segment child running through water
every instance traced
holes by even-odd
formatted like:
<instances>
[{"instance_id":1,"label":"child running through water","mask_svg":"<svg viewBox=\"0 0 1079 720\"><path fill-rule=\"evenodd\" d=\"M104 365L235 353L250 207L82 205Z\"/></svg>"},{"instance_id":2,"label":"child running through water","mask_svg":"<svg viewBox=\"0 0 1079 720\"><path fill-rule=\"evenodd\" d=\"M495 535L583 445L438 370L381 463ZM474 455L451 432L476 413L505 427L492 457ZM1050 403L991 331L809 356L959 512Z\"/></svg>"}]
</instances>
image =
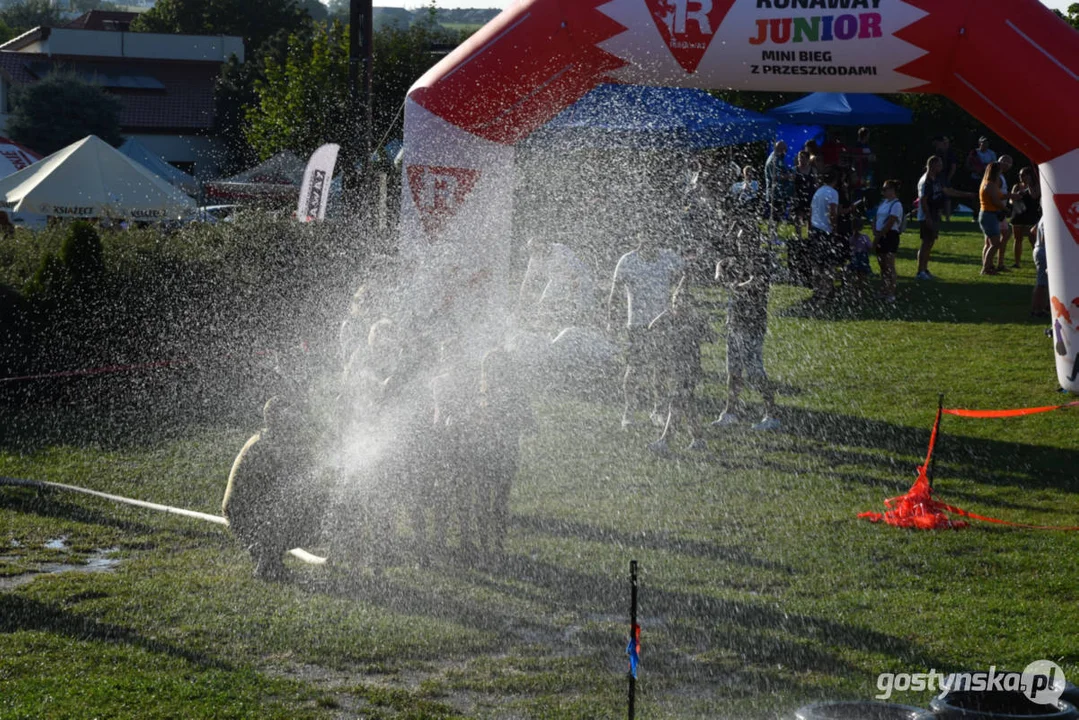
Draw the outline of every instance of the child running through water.
<instances>
[{"instance_id":1,"label":"child running through water","mask_svg":"<svg viewBox=\"0 0 1079 720\"><path fill-rule=\"evenodd\" d=\"M770 290L770 273L771 259L761 247L755 232L741 233L734 256L723 258L717 263L716 280L725 283L729 288L729 299L727 316L727 404L720 417L711 424L722 428L739 423L746 409L741 400L743 385L747 384L762 394L765 410L762 420L751 427L755 430L762 431L777 430L782 424L775 417L775 389L765 371L763 360L763 347L767 329L767 309Z\"/></svg>"},{"instance_id":2,"label":"child running through water","mask_svg":"<svg viewBox=\"0 0 1079 720\"><path fill-rule=\"evenodd\" d=\"M700 418L694 406L695 387L703 378L700 350L701 344L715 342L716 336L706 313L700 311L690 296L688 277L683 275L673 291L669 308L654 319L649 326L649 331L662 338L661 346L665 355L664 363L669 385L669 395L666 419L662 435L648 447L658 454L667 454L668 440L684 417L691 441L686 449L697 451L707 450L707 445L703 439Z\"/></svg>"}]
</instances>

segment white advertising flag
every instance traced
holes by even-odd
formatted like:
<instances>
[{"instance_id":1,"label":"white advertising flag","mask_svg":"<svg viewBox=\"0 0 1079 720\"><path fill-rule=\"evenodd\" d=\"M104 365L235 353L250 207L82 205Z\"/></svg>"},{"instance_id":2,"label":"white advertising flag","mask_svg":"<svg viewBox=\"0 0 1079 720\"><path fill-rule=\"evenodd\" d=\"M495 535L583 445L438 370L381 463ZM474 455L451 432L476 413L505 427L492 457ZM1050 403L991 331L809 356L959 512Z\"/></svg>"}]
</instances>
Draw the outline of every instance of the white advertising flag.
<instances>
[{"instance_id":1,"label":"white advertising flag","mask_svg":"<svg viewBox=\"0 0 1079 720\"><path fill-rule=\"evenodd\" d=\"M323 145L314 152L308 162L301 185L296 217L301 223L324 219L329 195L330 185L340 146L332 143Z\"/></svg>"}]
</instances>

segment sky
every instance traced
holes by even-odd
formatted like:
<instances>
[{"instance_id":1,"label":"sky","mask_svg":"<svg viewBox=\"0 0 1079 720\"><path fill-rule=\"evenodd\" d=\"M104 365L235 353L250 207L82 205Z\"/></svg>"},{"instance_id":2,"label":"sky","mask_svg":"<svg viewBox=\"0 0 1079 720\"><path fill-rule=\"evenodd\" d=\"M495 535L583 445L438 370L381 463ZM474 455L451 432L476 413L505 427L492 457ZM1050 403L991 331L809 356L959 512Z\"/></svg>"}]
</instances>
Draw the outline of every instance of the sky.
<instances>
[{"instance_id":1,"label":"sky","mask_svg":"<svg viewBox=\"0 0 1079 720\"><path fill-rule=\"evenodd\" d=\"M441 8L496 8L503 9L510 5L513 0L436 0L437 6ZM428 4L422 0L374 0L374 5L382 7L404 7L415 9ZM1056 9L1065 10L1074 0L1042 0L1043 4Z\"/></svg>"}]
</instances>

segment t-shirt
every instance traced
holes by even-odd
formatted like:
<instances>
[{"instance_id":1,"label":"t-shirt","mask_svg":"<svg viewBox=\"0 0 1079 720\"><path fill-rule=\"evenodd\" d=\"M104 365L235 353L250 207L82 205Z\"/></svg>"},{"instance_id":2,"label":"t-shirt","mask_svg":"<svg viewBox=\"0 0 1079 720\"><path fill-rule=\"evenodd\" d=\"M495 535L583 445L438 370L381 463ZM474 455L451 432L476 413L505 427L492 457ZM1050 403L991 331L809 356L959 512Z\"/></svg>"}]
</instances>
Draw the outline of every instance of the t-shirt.
<instances>
[{"instance_id":1,"label":"t-shirt","mask_svg":"<svg viewBox=\"0 0 1079 720\"><path fill-rule=\"evenodd\" d=\"M895 217L896 221L893 225L892 229L898 231L900 222L903 216L903 207L901 201L897 200L883 200L877 210L875 222L874 226L876 231L883 232L886 224L889 217Z\"/></svg>"},{"instance_id":2,"label":"t-shirt","mask_svg":"<svg viewBox=\"0 0 1079 720\"><path fill-rule=\"evenodd\" d=\"M811 224L814 228L826 232L833 232L829 210L830 205L838 206L839 198L838 190L828 185L823 185L814 194L811 204Z\"/></svg>"},{"instance_id":3,"label":"t-shirt","mask_svg":"<svg viewBox=\"0 0 1079 720\"><path fill-rule=\"evenodd\" d=\"M538 295L535 299L536 309L542 313L558 314L563 311L583 310L589 306L595 296L595 283L590 269L566 246L559 243L551 244L546 257L533 257L529 262L524 285L531 284L534 292L538 290Z\"/></svg>"},{"instance_id":4,"label":"t-shirt","mask_svg":"<svg viewBox=\"0 0 1079 720\"><path fill-rule=\"evenodd\" d=\"M973 179L981 180L984 174L985 167L990 163L996 161L998 157L995 151L991 149L987 149L983 151L976 149L971 151L971 175Z\"/></svg>"},{"instance_id":5,"label":"t-shirt","mask_svg":"<svg viewBox=\"0 0 1079 720\"><path fill-rule=\"evenodd\" d=\"M668 249L659 249L651 260L645 258L636 249L622 256L617 264L614 275L614 283L624 283L626 294L628 328L646 328L650 322L669 308L671 294L673 287L683 272L684 263L677 253Z\"/></svg>"},{"instance_id":6,"label":"t-shirt","mask_svg":"<svg viewBox=\"0 0 1079 720\"><path fill-rule=\"evenodd\" d=\"M785 155L779 156L773 151L766 160L765 169L766 189L773 198L780 198L789 195L792 180L789 176L790 171Z\"/></svg>"},{"instance_id":7,"label":"t-shirt","mask_svg":"<svg viewBox=\"0 0 1079 720\"><path fill-rule=\"evenodd\" d=\"M918 196L920 200L917 217L920 222L926 220L926 211L929 210L931 217L935 218L942 211L945 195L941 173L936 178L929 180L927 172L921 176L918 182Z\"/></svg>"},{"instance_id":8,"label":"t-shirt","mask_svg":"<svg viewBox=\"0 0 1079 720\"><path fill-rule=\"evenodd\" d=\"M755 180L748 183L744 181L740 181L733 184L730 189L730 194L735 198L745 202L749 202L755 200L759 192L759 183Z\"/></svg>"}]
</instances>

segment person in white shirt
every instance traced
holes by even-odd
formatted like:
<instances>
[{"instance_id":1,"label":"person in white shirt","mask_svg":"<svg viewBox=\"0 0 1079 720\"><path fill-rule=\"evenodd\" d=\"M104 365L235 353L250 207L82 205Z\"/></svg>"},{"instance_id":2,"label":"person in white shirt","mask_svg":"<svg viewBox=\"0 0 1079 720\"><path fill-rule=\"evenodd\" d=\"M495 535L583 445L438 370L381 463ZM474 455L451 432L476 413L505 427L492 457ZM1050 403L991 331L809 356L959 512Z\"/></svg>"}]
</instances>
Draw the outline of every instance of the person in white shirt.
<instances>
[{"instance_id":1,"label":"person in white shirt","mask_svg":"<svg viewBox=\"0 0 1079 720\"><path fill-rule=\"evenodd\" d=\"M874 226L874 243L882 278L881 297L888 303L895 303L896 281L895 260L900 241L900 226L904 213L902 203L897 198L899 183L895 180L887 180L882 186L882 200L877 209Z\"/></svg>"},{"instance_id":2,"label":"person in white shirt","mask_svg":"<svg viewBox=\"0 0 1079 720\"><path fill-rule=\"evenodd\" d=\"M839 181L839 173L834 169L830 169L824 176L823 183L812 198L809 237L809 252L812 264L812 281L814 292L812 300L816 302L828 300L834 292L835 269L838 264L837 257L837 250L841 250L845 256L847 245L845 240L840 244L835 237L835 230L837 225L839 196L837 188Z\"/></svg>"},{"instance_id":3,"label":"person in white shirt","mask_svg":"<svg viewBox=\"0 0 1079 720\"><path fill-rule=\"evenodd\" d=\"M684 271L684 261L674 250L662 248L652 238L643 238L636 249L623 255L617 263L607 305L607 331L613 331L613 311L618 297L624 296L628 340L627 363L623 384L625 403L622 424L624 428L632 424L632 416L639 375L643 376L652 397L654 415L658 416L658 404L660 400L660 389L656 373L655 350L648 327L654 319L668 310L672 291Z\"/></svg>"},{"instance_id":4,"label":"person in white shirt","mask_svg":"<svg viewBox=\"0 0 1079 720\"><path fill-rule=\"evenodd\" d=\"M941 157L934 155L929 158L926 165L926 172L920 177L917 187L919 201L917 215L921 244L918 254L918 267L916 280L932 280L936 277L929 272L928 267L932 249L939 236L942 214L947 208L947 198L961 198L977 201L977 195L973 193L958 191L950 187L942 174L944 163Z\"/></svg>"},{"instance_id":5,"label":"person in white shirt","mask_svg":"<svg viewBox=\"0 0 1079 720\"><path fill-rule=\"evenodd\" d=\"M560 330L566 327L590 324L596 302L595 293L595 281L590 268L574 254L570 248L560 243L549 243L538 239L528 241L530 258L520 289L517 310L522 319L553 330Z\"/></svg>"},{"instance_id":6,"label":"person in white shirt","mask_svg":"<svg viewBox=\"0 0 1079 720\"><path fill-rule=\"evenodd\" d=\"M743 180L738 182L733 183L730 189L730 195L741 205L747 208L752 208L755 212L758 201L760 190L759 183L755 178L755 169L751 166L747 165L742 169Z\"/></svg>"}]
</instances>

